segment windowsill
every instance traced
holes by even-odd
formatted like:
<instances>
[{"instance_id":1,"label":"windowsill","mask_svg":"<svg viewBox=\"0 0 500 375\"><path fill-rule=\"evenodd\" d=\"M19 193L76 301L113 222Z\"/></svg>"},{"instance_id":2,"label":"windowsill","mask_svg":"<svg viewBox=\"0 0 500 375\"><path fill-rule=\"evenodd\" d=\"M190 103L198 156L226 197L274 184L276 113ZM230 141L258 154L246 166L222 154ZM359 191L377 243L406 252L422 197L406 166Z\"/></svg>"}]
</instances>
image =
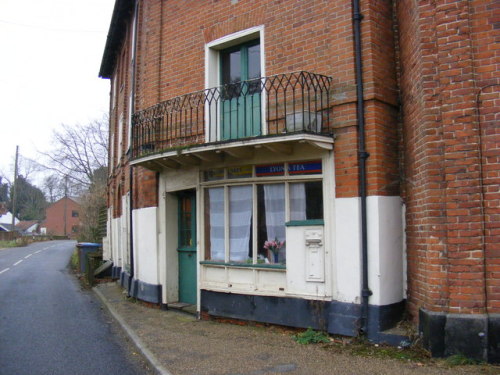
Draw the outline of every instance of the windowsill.
<instances>
[{"instance_id":1,"label":"windowsill","mask_svg":"<svg viewBox=\"0 0 500 375\"><path fill-rule=\"evenodd\" d=\"M218 266L222 266L240 268L252 268L269 269L273 269L286 270L286 265L280 264L263 264L241 263L231 263L212 261L199 261L200 265Z\"/></svg>"},{"instance_id":2,"label":"windowsill","mask_svg":"<svg viewBox=\"0 0 500 375\"><path fill-rule=\"evenodd\" d=\"M324 220L322 219L316 219L312 220L293 220L285 223L285 226L289 227L296 226L313 226L324 225Z\"/></svg>"}]
</instances>

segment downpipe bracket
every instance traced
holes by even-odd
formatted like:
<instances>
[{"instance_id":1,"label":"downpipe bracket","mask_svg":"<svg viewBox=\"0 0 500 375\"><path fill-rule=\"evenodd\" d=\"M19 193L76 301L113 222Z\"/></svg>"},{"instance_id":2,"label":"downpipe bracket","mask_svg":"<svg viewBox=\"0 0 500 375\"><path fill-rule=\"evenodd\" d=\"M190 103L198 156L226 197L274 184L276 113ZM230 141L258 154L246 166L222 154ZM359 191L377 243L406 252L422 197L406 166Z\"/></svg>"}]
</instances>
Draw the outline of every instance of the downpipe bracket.
<instances>
[{"instance_id":1,"label":"downpipe bracket","mask_svg":"<svg viewBox=\"0 0 500 375\"><path fill-rule=\"evenodd\" d=\"M361 293L361 296L365 298L367 298L373 295L373 292L369 289L363 289Z\"/></svg>"},{"instance_id":2,"label":"downpipe bracket","mask_svg":"<svg viewBox=\"0 0 500 375\"><path fill-rule=\"evenodd\" d=\"M365 160L369 158L370 157L370 153L365 151L359 151L358 154L361 159L365 159Z\"/></svg>"}]
</instances>

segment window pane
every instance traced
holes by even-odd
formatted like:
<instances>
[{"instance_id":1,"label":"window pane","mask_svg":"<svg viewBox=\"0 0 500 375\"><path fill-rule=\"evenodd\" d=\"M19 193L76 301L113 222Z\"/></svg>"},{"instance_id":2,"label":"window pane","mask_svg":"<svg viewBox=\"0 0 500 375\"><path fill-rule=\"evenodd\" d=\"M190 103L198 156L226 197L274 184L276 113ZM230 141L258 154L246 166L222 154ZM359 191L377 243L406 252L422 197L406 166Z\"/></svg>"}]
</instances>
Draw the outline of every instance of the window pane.
<instances>
[{"instance_id":1,"label":"window pane","mask_svg":"<svg viewBox=\"0 0 500 375\"><path fill-rule=\"evenodd\" d=\"M222 186L217 188L212 188L208 189L206 199L208 202L208 214L206 217L206 229L208 233L209 243L207 244L209 247L209 260L225 261L225 257L224 234L225 230L224 225L224 189Z\"/></svg>"},{"instance_id":2,"label":"window pane","mask_svg":"<svg viewBox=\"0 0 500 375\"><path fill-rule=\"evenodd\" d=\"M221 53L222 65L222 84L228 84L242 81L241 80L241 54L239 50L234 51Z\"/></svg>"},{"instance_id":3,"label":"window pane","mask_svg":"<svg viewBox=\"0 0 500 375\"><path fill-rule=\"evenodd\" d=\"M192 220L192 202L190 196L181 196L180 199L180 225L179 232L180 236L179 241L179 247L190 247L193 245Z\"/></svg>"},{"instance_id":4,"label":"window pane","mask_svg":"<svg viewBox=\"0 0 500 375\"><path fill-rule=\"evenodd\" d=\"M258 259L267 263L285 263L286 259L286 245L285 241L286 237L285 220L285 184L267 184L263 185L258 185L258 242Z\"/></svg>"},{"instance_id":5,"label":"window pane","mask_svg":"<svg viewBox=\"0 0 500 375\"><path fill-rule=\"evenodd\" d=\"M248 77L249 81L251 79L260 78L261 73L260 68L261 68L260 53L260 44L256 44L256 45L248 47Z\"/></svg>"},{"instance_id":6,"label":"window pane","mask_svg":"<svg viewBox=\"0 0 500 375\"><path fill-rule=\"evenodd\" d=\"M230 257L230 261L241 262L251 259L251 238L252 206L252 185L245 185L243 186L233 186L229 188L229 235Z\"/></svg>"},{"instance_id":7,"label":"window pane","mask_svg":"<svg viewBox=\"0 0 500 375\"><path fill-rule=\"evenodd\" d=\"M323 204L322 181L311 181L313 182L295 183L290 183L290 220L306 220L323 219Z\"/></svg>"},{"instance_id":8,"label":"window pane","mask_svg":"<svg viewBox=\"0 0 500 375\"><path fill-rule=\"evenodd\" d=\"M250 164L249 166L245 166L228 168L228 179L243 178L247 178L252 177L253 168Z\"/></svg>"}]
</instances>

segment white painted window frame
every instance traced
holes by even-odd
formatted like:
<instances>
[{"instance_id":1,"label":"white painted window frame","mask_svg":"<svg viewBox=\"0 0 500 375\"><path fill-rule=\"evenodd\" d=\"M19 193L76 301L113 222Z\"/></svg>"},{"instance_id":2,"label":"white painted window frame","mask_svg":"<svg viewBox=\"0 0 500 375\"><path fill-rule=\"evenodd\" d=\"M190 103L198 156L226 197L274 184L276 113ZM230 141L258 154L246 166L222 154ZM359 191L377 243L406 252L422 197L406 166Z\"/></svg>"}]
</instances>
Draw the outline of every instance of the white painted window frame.
<instances>
[{"instance_id":1,"label":"white painted window frame","mask_svg":"<svg viewBox=\"0 0 500 375\"><path fill-rule=\"evenodd\" d=\"M132 118L134 107L134 94L133 90L134 84L133 80L135 79L136 50L136 41L137 17L137 12L134 11L133 15L131 33L130 40L131 38L130 47L131 52L130 55L130 91L128 101L128 109L127 128L128 132L127 141L127 150L129 150L131 146L132 142Z\"/></svg>"},{"instance_id":2,"label":"white painted window frame","mask_svg":"<svg viewBox=\"0 0 500 375\"><path fill-rule=\"evenodd\" d=\"M220 67L220 51L227 48L256 39L260 39L260 55L261 77L265 77L265 41L264 24L230 34L205 44L205 89L221 86ZM207 102L205 105L205 132L208 136L208 142L219 141L220 139L219 125L220 117L220 106L213 106L210 108ZM264 136L267 132L267 127L265 121L265 116L266 110L265 106L266 100L266 94L264 90L261 94L261 99L262 117L261 121L262 133ZM209 118L216 118L216 125L211 130L209 127Z\"/></svg>"},{"instance_id":3,"label":"white painted window frame","mask_svg":"<svg viewBox=\"0 0 500 375\"><path fill-rule=\"evenodd\" d=\"M117 155L116 161L116 165L120 164L121 155L122 157L123 143L123 128L124 116L122 112L119 117L118 124L118 140L116 156Z\"/></svg>"}]
</instances>

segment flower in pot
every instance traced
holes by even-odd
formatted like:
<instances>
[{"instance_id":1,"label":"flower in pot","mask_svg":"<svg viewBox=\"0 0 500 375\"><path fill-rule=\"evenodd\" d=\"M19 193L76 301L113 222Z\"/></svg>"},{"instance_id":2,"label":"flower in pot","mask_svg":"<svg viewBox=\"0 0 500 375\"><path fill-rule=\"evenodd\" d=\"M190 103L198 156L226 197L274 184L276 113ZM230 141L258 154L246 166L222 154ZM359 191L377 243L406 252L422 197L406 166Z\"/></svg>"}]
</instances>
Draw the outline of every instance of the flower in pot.
<instances>
[{"instance_id":1,"label":"flower in pot","mask_svg":"<svg viewBox=\"0 0 500 375\"><path fill-rule=\"evenodd\" d=\"M279 253L280 249L284 246L285 242L286 241L280 241L276 238L272 240L265 241L264 245L264 249L268 250L269 251L273 254L273 259L274 263L279 263Z\"/></svg>"}]
</instances>

